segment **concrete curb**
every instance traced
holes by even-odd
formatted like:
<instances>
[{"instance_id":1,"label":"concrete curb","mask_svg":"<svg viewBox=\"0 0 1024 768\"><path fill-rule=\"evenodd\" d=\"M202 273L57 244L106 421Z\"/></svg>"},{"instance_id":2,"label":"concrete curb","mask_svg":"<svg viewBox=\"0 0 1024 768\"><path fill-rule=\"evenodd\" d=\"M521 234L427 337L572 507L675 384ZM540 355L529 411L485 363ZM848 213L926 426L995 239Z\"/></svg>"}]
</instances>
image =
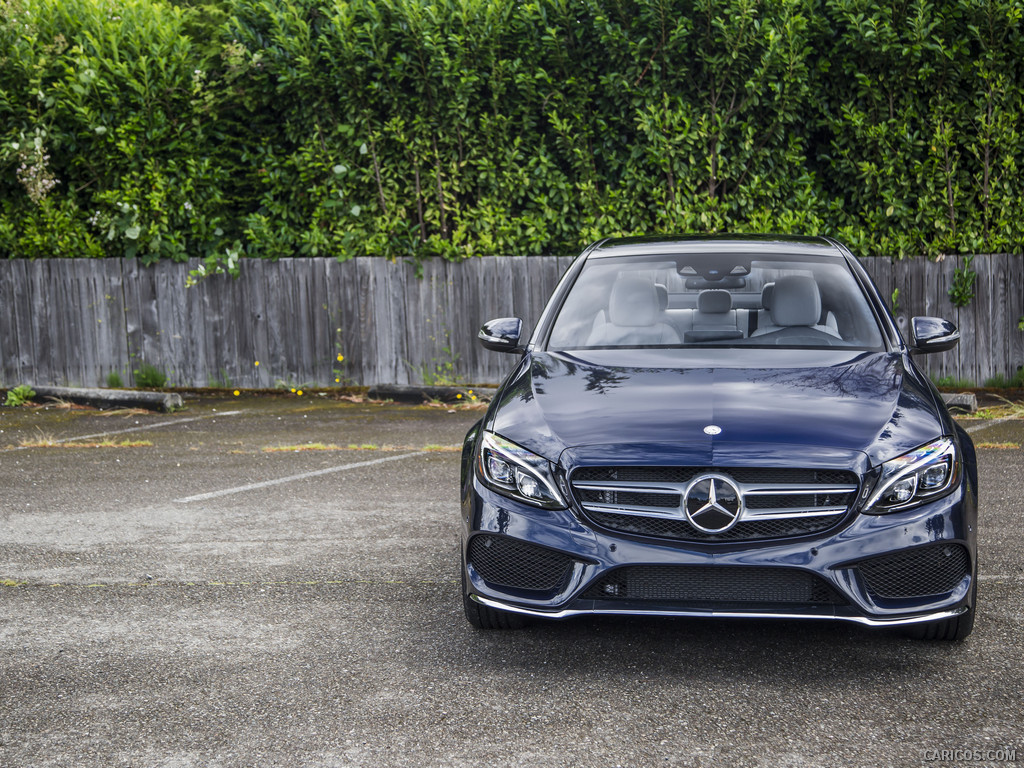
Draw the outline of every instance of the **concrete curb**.
<instances>
[{"instance_id":1,"label":"concrete curb","mask_svg":"<svg viewBox=\"0 0 1024 768\"><path fill-rule=\"evenodd\" d=\"M974 393L966 392L964 393L941 393L942 398L947 407L951 409L956 408L971 413L975 413L978 409L977 398Z\"/></svg>"},{"instance_id":2,"label":"concrete curb","mask_svg":"<svg viewBox=\"0 0 1024 768\"><path fill-rule=\"evenodd\" d=\"M83 388L32 386L36 394L33 399L40 402L52 399L93 406L99 408L141 408L158 411L169 412L183 408L184 402L180 394L175 393L106 389L93 389Z\"/></svg>"}]
</instances>

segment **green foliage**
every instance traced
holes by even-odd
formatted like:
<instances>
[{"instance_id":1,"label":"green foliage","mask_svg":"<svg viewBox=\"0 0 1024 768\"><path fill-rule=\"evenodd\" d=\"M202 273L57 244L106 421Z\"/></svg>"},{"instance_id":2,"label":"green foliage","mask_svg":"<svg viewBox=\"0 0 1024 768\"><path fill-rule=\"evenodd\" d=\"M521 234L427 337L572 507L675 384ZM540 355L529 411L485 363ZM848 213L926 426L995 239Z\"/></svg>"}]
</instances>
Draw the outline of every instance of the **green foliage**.
<instances>
[{"instance_id":1,"label":"green foliage","mask_svg":"<svg viewBox=\"0 0 1024 768\"><path fill-rule=\"evenodd\" d=\"M219 377L210 379L208 386L211 388L233 389L233 385L232 381L226 369L222 368L220 370Z\"/></svg>"},{"instance_id":2,"label":"green foliage","mask_svg":"<svg viewBox=\"0 0 1024 768\"><path fill-rule=\"evenodd\" d=\"M935 379L935 383L937 387L948 389L971 389L975 388L975 384L972 380L966 379L959 379L951 375Z\"/></svg>"},{"instance_id":3,"label":"green foliage","mask_svg":"<svg viewBox=\"0 0 1024 768\"><path fill-rule=\"evenodd\" d=\"M1019 116L1024 110L1024 48L1020 0L912 0L898 4L860 0L347 0L0 0L0 257L134 256L143 260L201 258L190 280L237 271L243 257L374 255L392 259L573 252L587 241L610 234L743 231L838 234L860 253L894 257L1021 250L1024 245L1024 147Z\"/></svg>"},{"instance_id":4,"label":"green foliage","mask_svg":"<svg viewBox=\"0 0 1024 768\"><path fill-rule=\"evenodd\" d=\"M8 390L6 396L5 405L14 407L21 406L30 401L35 397L36 393L27 385L19 385Z\"/></svg>"},{"instance_id":5,"label":"green foliage","mask_svg":"<svg viewBox=\"0 0 1024 768\"><path fill-rule=\"evenodd\" d=\"M1002 374L997 374L984 382L985 388L1024 388L1024 368L1019 368L1013 376L1008 377Z\"/></svg>"},{"instance_id":6,"label":"green foliage","mask_svg":"<svg viewBox=\"0 0 1024 768\"><path fill-rule=\"evenodd\" d=\"M425 363L416 367L406 362L404 362L420 383L429 386L451 386L463 383L464 379L456 370L460 354L455 351L450 341L449 332L444 330L444 340L438 351L438 356L432 358L429 364ZM429 340L438 346L437 337L431 336Z\"/></svg>"},{"instance_id":7,"label":"green foliage","mask_svg":"<svg viewBox=\"0 0 1024 768\"><path fill-rule=\"evenodd\" d=\"M139 368L133 371L136 386L143 388L162 388L166 386L167 382L167 376L162 370L148 363L142 363Z\"/></svg>"},{"instance_id":8,"label":"green foliage","mask_svg":"<svg viewBox=\"0 0 1024 768\"><path fill-rule=\"evenodd\" d=\"M974 297L974 285L977 277L976 273L971 267L974 256L965 257L963 264L955 270L952 283L948 291L952 304L957 307L964 307L970 304Z\"/></svg>"},{"instance_id":9,"label":"green foliage","mask_svg":"<svg viewBox=\"0 0 1024 768\"><path fill-rule=\"evenodd\" d=\"M122 376L119 371L110 371L106 377L106 387L113 389L119 389L124 387Z\"/></svg>"}]
</instances>

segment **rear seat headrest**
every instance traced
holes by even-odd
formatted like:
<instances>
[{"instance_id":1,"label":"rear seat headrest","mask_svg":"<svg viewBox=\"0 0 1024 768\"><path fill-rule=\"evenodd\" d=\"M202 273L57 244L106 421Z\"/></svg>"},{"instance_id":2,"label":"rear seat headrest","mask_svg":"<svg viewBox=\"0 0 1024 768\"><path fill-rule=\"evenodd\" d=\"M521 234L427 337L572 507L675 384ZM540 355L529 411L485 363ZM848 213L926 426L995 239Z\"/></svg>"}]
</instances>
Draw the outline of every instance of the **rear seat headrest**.
<instances>
[{"instance_id":1,"label":"rear seat headrest","mask_svg":"<svg viewBox=\"0 0 1024 768\"><path fill-rule=\"evenodd\" d=\"M732 296L727 290L719 289L702 290L698 297L697 307L699 312L707 314L722 314L728 312L732 309Z\"/></svg>"},{"instance_id":2,"label":"rear seat headrest","mask_svg":"<svg viewBox=\"0 0 1024 768\"><path fill-rule=\"evenodd\" d=\"M761 295L761 304L763 309L767 310L771 310L771 304L774 293L775 283L773 282L764 284Z\"/></svg>"}]
</instances>

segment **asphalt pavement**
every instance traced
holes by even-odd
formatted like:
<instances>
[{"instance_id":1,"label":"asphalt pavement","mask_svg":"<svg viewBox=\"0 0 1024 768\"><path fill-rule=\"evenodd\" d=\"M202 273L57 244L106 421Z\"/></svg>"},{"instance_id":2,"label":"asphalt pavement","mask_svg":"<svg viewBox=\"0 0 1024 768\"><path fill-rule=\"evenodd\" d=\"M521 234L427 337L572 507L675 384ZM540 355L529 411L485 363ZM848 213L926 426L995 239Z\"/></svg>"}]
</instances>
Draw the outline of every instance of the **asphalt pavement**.
<instances>
[{"instance_id":1,"label":"asphalt pavement","mask_svg":"<svg viewBox=\"0 0 1024 768\"><path fill-rule=\"evenodd\" d=\"M851 625L809 622L585 618L503 633L474 632L463 618L458 582L458 448L479 409L346 402L316 395L200 398L174 414L0 407L0 766L582 766L838 766L997 765L1024 761L1024 639L1021 628L1024 563L1020 545L1024 420L964 421L981 447L980 609L974 634L963 644L924 643Z\"/></svg>"}]
</instances>

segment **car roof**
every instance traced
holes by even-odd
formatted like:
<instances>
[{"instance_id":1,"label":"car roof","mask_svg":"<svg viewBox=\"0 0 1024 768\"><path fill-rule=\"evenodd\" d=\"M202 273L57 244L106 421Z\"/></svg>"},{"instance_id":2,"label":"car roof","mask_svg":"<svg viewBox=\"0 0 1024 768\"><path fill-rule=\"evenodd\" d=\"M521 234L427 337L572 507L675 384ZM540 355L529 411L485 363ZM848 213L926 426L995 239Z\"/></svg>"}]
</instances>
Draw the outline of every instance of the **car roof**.
<instances>
[{"instance_id":1,"label":"car roof","mask_svg":"<svg viewBox=\"0 0 1024 768\"><path fill-rule=\"evenodd\" d=\"M825 257L830 256L843 256L844 251L836 241L822 237L806 237L779 235L684 235L667 237L658 236L611 238L599 241L590 248L589 258L665 255L693 253L744 253L766 255L792 255Z\"/></svg>"}]
</instances>

